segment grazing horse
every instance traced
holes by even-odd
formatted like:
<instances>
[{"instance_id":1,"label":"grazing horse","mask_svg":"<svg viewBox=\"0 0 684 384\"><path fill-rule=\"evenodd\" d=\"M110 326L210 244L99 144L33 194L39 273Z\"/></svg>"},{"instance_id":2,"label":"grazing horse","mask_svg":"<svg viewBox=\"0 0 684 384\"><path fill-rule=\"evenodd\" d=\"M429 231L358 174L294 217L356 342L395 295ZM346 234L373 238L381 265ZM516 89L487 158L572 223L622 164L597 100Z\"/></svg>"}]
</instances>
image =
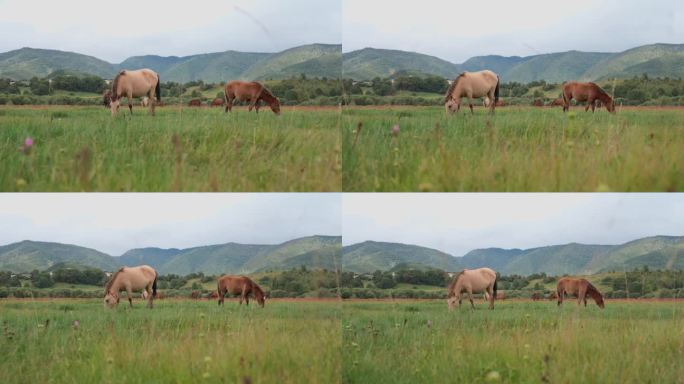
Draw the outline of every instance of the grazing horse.
<instances>
[{"instance_id":1,"label":"grazing horse","mask_svg":"<svg viewBox=\"0 0 684 384\"><path fill-rule=\"evenodd\" d=\"M531 295L531 299L534 301L538 301L541 300L542 296L540 293L536 292L535 292Z\"/></svg>"},{"instance_id":2,"label":"grazing horse","mask_svg":"<svg viewBox=\"0 0 684 384\"><path fill-rule=\"evenodd\" d=\"M223 106L225 103L226 102L224 98L216 98L212 101L211 106L212 107L216 107Z\"/></svg>"},{"instance_id":3,"label":"grazing horse","mask_svg":"<svg viewBox=\"0 0 684 384\"><path fill-rule=\"evenodd\" d=\"M564 105L564 101L562 97L561 98L555 99L552 101L551 101L549 105L554 106L562 106Z\"/></svg>"},{"instance_id":4,"label":"grazing horse","mask_svg":"<svg viewBox=\"0 0 684 384\"><path fill-rule=\"evenodd\" d=\"M599 307L603 309L604 307L604 303L603 296L598 289L587 280L583 278L572 278L566 277L559 280L557 284L557 299L558 297L557 306L561 305L566 294L578 297L578 305L580 305L583 301L585 308L587 304L586 297L587 295L591 296Z\"/></svg>"},{"instance_id":5,"label":"grazing horse","mask_svg":"<svg viewBox=\"0 0 684 384\"><path fill-rule=\"evenodd\" d=\"M150 114L154 115L155 105L158 101L161 101L160 80L159 75L155 72L149 69L142 69L138 70L121 70L112 82L111 105L112 116L115 116L118 111L120 104L120 99L125 96L127 97L129 109L132 116L132 106L131 99L134 97L148 97L151 101L149 104L149 110Z\"/></svg>"},{"instance_id":6,"label":"grazing horse","mask_svg":"<svg viewBox=\"0 0 684 384\"><path fill-rule=\"evenodd\" d=\"M495 107L499 99L499 78L494 72L487 70L476 72L465 72L460 74L452 83L445 96L444 102L446 113L452 113L460 111L461 98L466 97L469 99L469 106L472 114L473 112L472 99L479 98L485 97L489 99L488 105L491 113L494 113ZM493 104L491 100L494 100Z\"/></svg>"},{"instance_id":7,"label":"grazing horse","mask_svg":"<svg viewBox=\"0 0 684 384\"><path fill-rule=\"evenodd\" d=\"M233 101L236 99L243 102L249 102L249 109L250 113L254 108L258 114L260 106L259 101L264 101L271 109L275 114L280 115L280 102L271 92L260 83L256 82L233 81L229 81L225 86L224 90L226 103L225 112L232 111Z\"/></svg>"},{"instance_id":8,"label":"grazing horse","mask_svg":"<svg viewBox=\"0 0 684 384\"><path fill-rule=\"evenodd\" d=\"M460 308L461 302L461 292L467 291L472 308L475 309L472 297L472 293L485 292L489 295L489 308L494 309L494 301L497 296L497 279L496 272L489 268L480 268L471 270L465 269L456 275L448 288L448 297L447 301L449 310L453 309L457 300Z\"/></svg>"},{"instance_id":9,"label":"grazing horse","mask_svg":"<svg viewBox=\"0 0 684 384\"><path fill-rule=\"evenodd\" d=\"M191 292L191 298L197 300L202 298L202 292L196 290Z\"/></svg>"},{"instance_id":10,"label":"grazing horse","mask_svg":"<svg viewBox=\"0 0 684 384\"><path fill-rule=\"evenodd\" d=\"M249 306L249 295L252 294L262 308L264 306L266 297L260 286L258 285L248 277L244 276L238 276L224 275L218 279L218 288L217 290L219 299L218 301L218 305L223 305L225 296L229 292L232 296L240 295L240 306L244 299Z\"/></svg>"},{"instance_id":11,"label":"grazing horse","mask_svg":"<svg viewBox=\"0 0 684 384\"><path fill-rule=\"evenodd\" d=\"M105 90L103 94L103 104L106 108L110 108L111 107L112 97L112 91L110 90Z\"/></svg>"},{"instance_id":12,"label":"grazing horse","mask_svg":"<svg viewBox=\"0 0 684 384\"><path fill-rule=\"evenodd\" d=\"M201 107L201 100L199 99L193 99L189 101L188 106L191 107Z\"/></svg>"},{"instance_id":13,"label":"grazing horse","mask_svg":"<svg viewBox=\"0 0 684 384\"><path fill-rule=\"evenodd\" d=\"M123 267L113 274L105 286L105 293L104 300L105 308L112 308L119 304L119 292L126 289L129 304L132 308L132 300L133 292L142 290L146 291L148 305L151 309L153 300L157 294L157 273L152 267L145 265L134 267Z\"/></svg>"},{"instance_id":14,"label":"grazing horse","mask_svg":"<svg viewBox=\"0 0 684 384\"><path fill-rule=\"evenodd\" d=\"M535 99L532 104L533 106L538 107L543 107L544 105L543 101L540 99Z\"/></svg>"},{"instance_id":15,"label":"grazing horse","mask_svg":"<svg viewBox=\"0 0 684 384\"><path fill-rule=\"evenodd\" d=\"M614 100L604 90L594 83L590 82L586 83L576 82L563 83L563 111L565 112L569 110L570 106L570 101L574 99L579 102L587 102L585 109L585 113L591 107L593 113L595 110L597 100L603 104L610 113L615 113L615 109Z\"/></svg>"}]
</instances>

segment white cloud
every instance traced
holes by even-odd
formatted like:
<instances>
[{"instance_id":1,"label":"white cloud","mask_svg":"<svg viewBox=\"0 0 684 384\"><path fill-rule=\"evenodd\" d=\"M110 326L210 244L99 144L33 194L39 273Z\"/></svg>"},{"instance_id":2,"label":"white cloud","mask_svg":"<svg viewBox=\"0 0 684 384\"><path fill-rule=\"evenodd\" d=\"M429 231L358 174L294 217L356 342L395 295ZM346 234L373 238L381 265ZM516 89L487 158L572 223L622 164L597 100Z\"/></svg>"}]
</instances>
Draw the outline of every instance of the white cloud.
<instances>
[{"instance_id":1,"label":"white cloud","mask_svg":"<svg viewBox=\"0 0 684 384\"><path fill-rule=\"evenodd\" d=\"M619 244L641 237L657 235L684 235L684 196L668 194L455 194L344 194L343 199L343 244L348 245L368 240L408 243L431 247L460 256L471 250L484 247L525 248L574 242L604 244Z\"/></svg>"},{"instance_id":2,"label":"white cloud","mask_svg":"<svg viewBox=\"0 0 684 384\"><path fill-rule=\"evenodd\" d=\"M232 193L224 194L0 194L0 245L23 240L53 241L88 246L116 256L131 248L151 246L184 248L195 246L230 242L274 244L300 237L317 234L341 235L341 199L339 194L280 194L260 193L249 194Z\"/></svg>"},{"instance_id":3,"label":"white cloud","mask_svg":"<svg viewBox=\"0 0 684 384\"><path fill-rule=\"evenodd\" d=\"M132 3L100 3L87 0L44 1L30 0L3 0L0 4L0 52L27 46L38 48L68 50L91 55L113 62L119 62L130 56L146 54L171 55L183 55L230 50L275 52L299 45L314 43L341 43L341 0L205 0L199 2L150 0Z\"/></svg>"},{"instance_id":4,"label":"white cloud","mask_svg":"<svg viewBox=\"0 0 684 384\"><path fill-rule=\"evenodd\" d=\"M533 54L572 50L617 52L639 45L659 42L672 43L684 43L684 27L676 21L683 19L684 3L676 0L655 0L647 2L608 0L576 0L568 5L546 0L491 0L483 4L460 0L424 0L418 3L386 0L345 0L343 8L343 50L348 51L369 47L408 50L435 55L444 59L459 63L473 56L491 54L524 56Z\"/></svg>"}]
</instances>

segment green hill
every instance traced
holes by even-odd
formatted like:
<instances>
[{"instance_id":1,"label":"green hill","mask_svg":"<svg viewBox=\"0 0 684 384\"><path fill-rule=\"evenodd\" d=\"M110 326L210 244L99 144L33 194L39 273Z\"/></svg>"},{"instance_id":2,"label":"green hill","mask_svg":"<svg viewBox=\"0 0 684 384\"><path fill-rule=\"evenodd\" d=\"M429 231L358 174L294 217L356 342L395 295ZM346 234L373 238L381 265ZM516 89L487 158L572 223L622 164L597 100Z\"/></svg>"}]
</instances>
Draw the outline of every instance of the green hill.
<instances>
[{"instance_id":1,"label":"green hill","mask_svg":"<svg viewBox=\"0 0 684 384\"><path fill-rule=\"evenodd\" d=\"M27 48L6 52L0 54L0 76L20 80L36 77L47 77L57 70L66 73L89 74L111 79L121 69L149 68L158 72L163 81L187 82L197 80L208 82L223 82L230 79L256 80L261 79L280 79L302 74L312 77L340 78L341 69L341 45L319 44L310 44L275 53L257 53L229 51L179 57L175 56L165 57L149 55L131 57L118 64L112 64L96 58L71 52Z\"/></svg>"},{"instance_id":2,"label":"green hill","mask_svg":"<svg viewBox=\"0 0 684 384\"><path fill-rule=\"evenodd\" d=\"M444 77L449 78L455 77L461 70L459 66L436 57L413 52L370 48L363 49L343 54L342 69L343 73L343 77L358 80L367 80L376 77L389 77L402 70L412 70Z\"/></svg>"},{"instance_id":3,"label":"green hill","mask_svg":"<svg viewBox=\"0 0 684 384\"><path fill-rule=\"evenodd\" d=\"M680 66L684 59L681 55L670 56L684 53L684 44L653 44L638 47L615 54L605 58L586 70L585 77L593 80L615 77L630 77L635 73L628 73L627 70L632 67L663 57L668 56L675 59L676 63L668 62L668 66L676 67ZM651 62L651 64L640 68L642 72L637 74L639 75L644 72L648 73L654 68L650 67L656 62ZM671 69L662 67L657 69L664 75ZM672 77L675 75L668 75Z\"/></svg>"},{"instance_id":4,"label":"green hill","mask_svg":"<svg viewBox=\"0 0 684 384\"><path fill-rule=\"evenodd\" d=\"M592 67L597 63L606 58L613 55L609 53L594 53L574 51L539 55L530 58L512 67L501 75L504 82L515 81L523 83L528 83L537 80L544 80L559 83L572 79L577 80L592 80L594 79L585 75L587 69Z\"/></svg>"},{"instance_id":5,"label":"green hill","mask_svg":"<svg viewBox=\"0 0 684 384\"><path fill-rule=\"evenodd\" d=\"M58 70L65 70L96 75L105 78L110 77L116 70L115 65L109 63L91 56L82 55L77 53L53 50L26 48L0 53L0 78L11 78L16 80L29 79L34 76L41 77L45 77Z\"/></svg>"},{"instance_id":6,"label":"green hill","mask_svg":"<svg viewBox=\"0 0 684 384\"><path fill-rule=\"evenodd\" d=\"M116 260L111 256L95 250L74 245L48 242L27 241L29 240L2 246L0 246L0 270L8 270L14 272L29 272L35 269L42 270L46 270L59 263L72 264L80 264L86 266L93 267L108 271L115 270L118 266Z\"/></svg>"},{"instance_id":7,"label":"green hill","mask_svg":"<svg viewBox=\"0 0 684 384\"><path fill-rule=\"evenodd\" d=\"M342 249L342 266L344 270L360 273L369 273L377 270L386 271L391 269L400 264L423 265L429 267L436 268L448 271L454 271L462 268L460 264L456 258L448 254L434 249L412 245L382 242L367 241L359 244L347 246Z\"/></svg>"}]
</instances>

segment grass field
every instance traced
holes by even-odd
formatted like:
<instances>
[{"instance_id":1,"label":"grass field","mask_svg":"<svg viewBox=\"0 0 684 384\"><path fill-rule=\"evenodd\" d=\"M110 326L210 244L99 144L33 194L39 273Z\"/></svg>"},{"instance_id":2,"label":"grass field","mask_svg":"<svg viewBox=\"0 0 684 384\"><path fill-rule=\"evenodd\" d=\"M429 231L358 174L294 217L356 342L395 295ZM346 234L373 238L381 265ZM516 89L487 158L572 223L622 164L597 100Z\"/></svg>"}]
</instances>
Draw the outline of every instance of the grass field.
<instances>
[{"instance_id":1,"label":"grass field","mask_svg":"<svg viewBox=\"0 0 684 384\"><path fill-rule=\"evenodd\" d=\"M567 302L559 309L554 302L498 302L494 311L487 310L483 301L476 301L477 310L473 311L465 307L448 313L445 300L424 302L357 302L345 304L343 315L343 383L428 383L432 382L469 383L497 382L514 383L680 383L684 375L684 308L681 302L607 302L604 311L593 305L578 309L574 302Z\"/></svg>"},{"instance_id":2,"label":"grass field","mask_svg":"<svg viewBox=\"0 0 684 384\"><path fill-rule=\"evenodd\" d=\"M54 301L0 301L0 321L3 327L0 339L0 383L188 383L192 382L261 383L338 383L341 376L341 330L338 303L314 303L268 302L265 308L239 306L234 302L227 302L223 308L216 307L216 301L206 302L160 300L152 311L144 308L139 300L131 311L122 304L117 310L105 311L101 300L58 300Z\"/></svg>"},{"instance_id":3,"label":"grass field","mask_svg":"<svg viewBox=\"0 0 684 384\"><path fill-rule=\"evenodd\" d=\"M157 109L157 116L152 117L141 107L134 107L134 115L131 119L126 111L113 120L109 110L99 107L0 107L0 191L311 191L341 191L340 127L342 115L338 109L285 108L279 117L266 110L257 115L239 107L233 114L224 114L222 109L165 107ZM28 154L20 149L27 137L33 138L33 147Z\"/></svg>"},{"instance_id":4,"label":"grass field","mask_svg":"<svg viewBox=\"0 0 684 384\"><path fill-rule=\"evenodd\" d=\"M351 191L684 191L684 127L684 109L622 109L614 116L601 109L594 114L584 112L582 107L574 107L570 113L564 115L560 108L507 107L498 109L493 117L479 107L471 117L470 112L446 118L443 107L406 107L376 108L345 108L342 127L343 190ZM400 129L397 135L392 135L392 127L398 124Z\"/></svg>"}]
</instances>

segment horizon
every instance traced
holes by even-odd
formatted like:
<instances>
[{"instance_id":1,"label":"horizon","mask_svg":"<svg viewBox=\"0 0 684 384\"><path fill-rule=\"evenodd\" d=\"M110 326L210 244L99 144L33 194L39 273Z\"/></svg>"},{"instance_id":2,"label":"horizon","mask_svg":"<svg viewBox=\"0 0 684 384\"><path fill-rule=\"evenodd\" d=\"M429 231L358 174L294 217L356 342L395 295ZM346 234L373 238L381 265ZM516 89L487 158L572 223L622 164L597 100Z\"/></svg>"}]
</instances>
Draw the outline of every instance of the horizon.
<instances>
[{"instance_id":1,"label":"horizon","mask_svg":"<svg viewBox=\"0 0 684 384\"><path fill-rule=\"evenodd\" d=\"M542 0L523 0L516 2L496 0L489 4L483 17L461 16L464 12L464 2L442 0L426 0L419 6L408 4L398 4L389 0L378 0L371 2L359 0L346 0L343 12L343 52L354 51L366 46L381 46L408 51L421 51L454 63L461 63L471 57L493 54L501 56L527 56L548 52L564 52L572 49L587 52L620 52L632 47L647 45L649 41L659 41L665 43L680 43L684 41L684 4L674 0L655 0L649 3L636 2L577 0L572 6L559 13L557 6ZM392 17L378 18L377 14L388 14Z\"/></svg>"},{"instance_id":2,"label":"horizon","mask_svg":"<svg viewBox=\"0 0 684 384\"><path fill-rule=\"evenodd\" d=\"M303 45L312 36L318 36L319 41L329 42L342 40L342 3L337 0L293 0L286 2L276 2L268 0L205 0L201 6L211 12L188 12L187 5L178 1L152 0L135 5L138 12L127 12L127 28L112 28L106 21L109 16L88 0L67 0L56 3L47 3L34 0L6 0L0 3L0 34L14 38L0 40L0 51L8 51L27 46L50 46L57 50L78 52L100 58L111 63L119 63L128 57L139 56L147 52L154 52L161 56L187 56L209 51L222 53L228 47L234 50L253 52L278 52L290 47ZM34 12L37 7L42 12Z\"/></svg>"}]
</instances>

